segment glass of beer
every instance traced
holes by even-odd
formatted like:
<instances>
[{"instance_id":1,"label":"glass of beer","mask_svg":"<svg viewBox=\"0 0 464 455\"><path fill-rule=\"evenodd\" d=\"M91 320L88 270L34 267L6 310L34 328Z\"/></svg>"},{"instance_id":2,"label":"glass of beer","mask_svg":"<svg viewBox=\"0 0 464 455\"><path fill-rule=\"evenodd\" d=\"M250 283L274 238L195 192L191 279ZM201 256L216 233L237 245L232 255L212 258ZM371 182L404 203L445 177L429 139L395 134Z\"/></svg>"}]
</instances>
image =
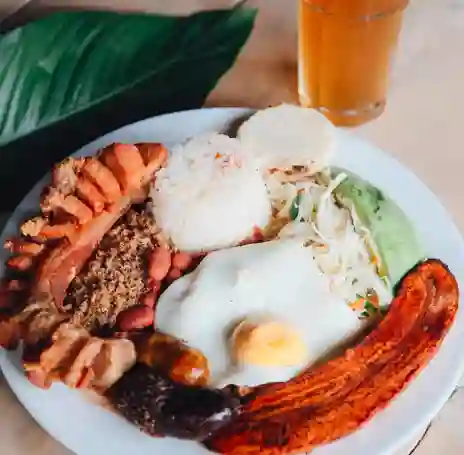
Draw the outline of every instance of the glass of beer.
<instances>
[{"instance_id":1,"label":"glass of beer","mask_svg":"<svg viewBox=\"0 0 464 455\"><path fill-rule=\"evenodd\" d=\"M336 125L345 126L357 126L378 117L383 111L385 106L390 68L401 27L403 12L409 0L299 0L299 94L300 102L303 106L317 108Z\"/></svg>"}]
</instances>

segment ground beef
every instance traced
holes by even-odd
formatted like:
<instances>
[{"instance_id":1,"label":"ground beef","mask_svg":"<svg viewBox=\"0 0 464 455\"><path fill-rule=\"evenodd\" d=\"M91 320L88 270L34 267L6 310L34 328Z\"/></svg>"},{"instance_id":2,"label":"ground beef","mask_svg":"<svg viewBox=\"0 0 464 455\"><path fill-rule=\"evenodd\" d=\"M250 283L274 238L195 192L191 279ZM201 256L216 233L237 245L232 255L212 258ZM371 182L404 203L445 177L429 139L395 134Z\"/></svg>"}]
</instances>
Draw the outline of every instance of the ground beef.
<instances>
[{"instance_id":1,"label":"ground beef","mask_svg":"<svg viewBox=\"0 0 464 455\"><path fill-rule=\"evenodd\" d=\"M95 333L101 329L113 326L120 312L137 304L140 298L147 290L146 272L147 268L147 253L158 244L157 237L159 230L150 214L131 209L103 238L93 256L71 284L66 298L65 303L73 312L73 321Z\"/></svg>"}]
</instances>

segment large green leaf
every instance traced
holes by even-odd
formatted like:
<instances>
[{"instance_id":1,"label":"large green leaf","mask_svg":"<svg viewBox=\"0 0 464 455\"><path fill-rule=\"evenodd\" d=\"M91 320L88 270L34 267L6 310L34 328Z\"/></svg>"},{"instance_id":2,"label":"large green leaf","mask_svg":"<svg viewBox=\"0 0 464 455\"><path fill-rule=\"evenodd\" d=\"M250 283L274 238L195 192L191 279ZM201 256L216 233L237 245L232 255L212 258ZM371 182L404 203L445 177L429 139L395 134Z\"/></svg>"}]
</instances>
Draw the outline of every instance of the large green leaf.
<instances>
[{"instance_id":1,"label":"large green leaf","mask_svg":"<svg viewBox=\"0 0 464 455\"><path fill-rule=\"evenodd\" d=\"M57 13L26 25L0 37L0 177L1 205L4 210L14 206L18 200L47 169L50 165L96 137L120 126L156 114L201 106L221 75L231 67L252 29L256 11L240 7L228 10L204 12L185 17L164 16L143 14L122 14L107 12L73 12Z\"/></svg>"}]
</instances>

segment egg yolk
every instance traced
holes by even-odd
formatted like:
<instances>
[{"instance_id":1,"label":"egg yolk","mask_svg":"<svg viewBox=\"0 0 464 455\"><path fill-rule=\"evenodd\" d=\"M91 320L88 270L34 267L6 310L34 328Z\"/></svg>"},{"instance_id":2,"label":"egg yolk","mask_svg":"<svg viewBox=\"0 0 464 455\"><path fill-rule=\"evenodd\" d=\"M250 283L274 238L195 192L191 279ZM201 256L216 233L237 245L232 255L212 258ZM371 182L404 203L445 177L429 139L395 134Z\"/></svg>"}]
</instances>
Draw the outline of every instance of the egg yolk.
<instances>
[{"instance_id":1,"label":"egg yolk","mask_svg":"<svg viewBox=\"0 0 464 455\"><path fill-rule=\"evenodd\" d=\"M263 366L287 366L300 365L307 357L307 349L300 335L291 327L284 323L273 321L267 321L259 323L252 323L245 320L240 323L235 329L232 334L231 344L234 360L238 362Z\"/></svg>"}]
</instances>

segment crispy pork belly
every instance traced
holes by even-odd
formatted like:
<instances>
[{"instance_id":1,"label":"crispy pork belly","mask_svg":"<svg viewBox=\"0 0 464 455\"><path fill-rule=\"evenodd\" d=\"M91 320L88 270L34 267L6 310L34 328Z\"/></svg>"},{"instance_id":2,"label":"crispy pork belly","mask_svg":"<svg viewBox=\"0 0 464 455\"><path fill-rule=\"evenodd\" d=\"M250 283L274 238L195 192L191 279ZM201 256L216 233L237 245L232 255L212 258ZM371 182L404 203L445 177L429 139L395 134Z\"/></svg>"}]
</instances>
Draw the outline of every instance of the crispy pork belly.
<instances>
[{"instance_id":1,"label":"crispy pork belly","mask_svg":"<svg viewBox=\"0 0 464 455\"><path fill-rule=\"evenodd\" d=\"M165 148L157 145L147 159L145 153L143 158L137 147L116 144L105 149L96 157L74 159L69 158L54 168L51 187L45 190L42 201L43 215L35 217L22 224L21 231L24 238L12 239L7 245L14 255L7 262L8 267L16 273L27 275L31 284L28 291L29 297L16 305L8 306L8 311L0 313L0 340L3 347L14 347L20 337L32 342L50 335L58 323L72 318L74 308L65 308L63 304L69 286L85 265L105 235L130 208L133 203L139 202L148 196L148 184L165 160L167 153ZM112 169L118 169L116 176L104 162L111 162ZM135 173L138 178L129 178L128 172ZM84 189L78 183L84 181L88 182ZM11 301L2 294L2 301ZM37 300L43 303L37 308ZM97 200L92 201L93 194Z\"/></svg>"}]
</instances>

